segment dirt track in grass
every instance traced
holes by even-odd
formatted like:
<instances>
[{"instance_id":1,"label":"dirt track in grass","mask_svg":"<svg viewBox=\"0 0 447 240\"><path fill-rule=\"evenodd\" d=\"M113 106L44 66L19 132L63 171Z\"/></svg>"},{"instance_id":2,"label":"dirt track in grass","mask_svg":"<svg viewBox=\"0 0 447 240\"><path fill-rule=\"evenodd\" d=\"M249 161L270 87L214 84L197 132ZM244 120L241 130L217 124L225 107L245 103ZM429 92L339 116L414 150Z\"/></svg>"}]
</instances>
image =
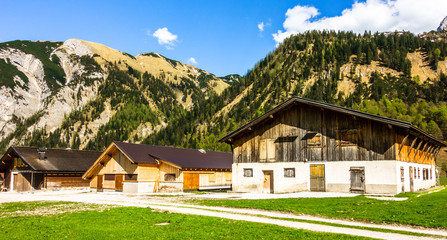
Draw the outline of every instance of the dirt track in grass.
<instances>
[{"instance_id":1,"label":"dirt track in grass","mask_svg":"<svg viewBox=\"0 0 447 240\"><path fill-rule=\"evenodd\" d=\"M300 229L304 229L319 232L338 233L383 239L432 239L429 237L424 237L402 234L350 228L352 226L359 227L378 228L386 230L414 232L413 233L437 235L447 239L447 231L435 229L414 228L408 226L386 225L374 224L332 219L303 215L296 215L289 213L275 212L250 209L240 209L221 207L210 207L185 204L185 201L194 198L210 197L199 194L177 195L138 195L118 193L114 193L66 192L63 191L59 192L14 193L0 193L0 202L41 201L65 201L78 203L97 204L101 205L105 208L109 205L144 207L149 207L155 210L172 212L186 214L199 215L254 222L264 223ZM332 224L340 224L340 226L332 226L302 221L317 221ZM84 208L88 211L88 206Z\"/></svg>"}]
</instances>

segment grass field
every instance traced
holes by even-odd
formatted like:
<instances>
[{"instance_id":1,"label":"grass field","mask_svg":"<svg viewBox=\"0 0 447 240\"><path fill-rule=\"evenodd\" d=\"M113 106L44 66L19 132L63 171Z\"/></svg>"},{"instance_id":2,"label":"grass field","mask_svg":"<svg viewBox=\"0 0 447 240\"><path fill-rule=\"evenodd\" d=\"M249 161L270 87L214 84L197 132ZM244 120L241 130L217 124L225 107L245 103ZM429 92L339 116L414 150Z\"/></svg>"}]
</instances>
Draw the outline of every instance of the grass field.
<instances>
[{"instance_id":1,"label":"grass field","mask_svg":"<svg viewBox=\"0 0 447 240\"><path fill-rule=\"evenodd\" d=\"M387 201L372 199L362 196L343 198L310 198L288 199L237 200L191 200L191 203L210 206L222 206L242 208L252 208L279 211L285 211L292 212L296 214L308 214L318 216L323 216L332 218L358 220L362 221L380 223L395 223L436 228L447 228L447 189L438 192L429 194L423 194L417 198L418 193L408 193L401 195L409 198L405 201Z\"/></svg>"},{"instance_id":2,"label":"grass field","mask_svg":"<svg viewBox=\"0 0 447 240\"><path fill-rule=\"evenodd\" d=\"M447 177L441 177L440 180L440 184L443 185L447 185Z\"/></svg>"},{"instance_id":3,"label":"grass field","mask_svg":"<svg viewBox=\"0 0 447 240\"><path fill-rule=\"evenodd\" d=\"M155 212L148 208L124 207L109 207L76 203L54 202L26 202L24 203L6 203L0 204L0 239L126 239L362 239L364 238L345 235L320 233L276 226L272 225L239 221L209 217Z\"/></svg>"}]
</instances>

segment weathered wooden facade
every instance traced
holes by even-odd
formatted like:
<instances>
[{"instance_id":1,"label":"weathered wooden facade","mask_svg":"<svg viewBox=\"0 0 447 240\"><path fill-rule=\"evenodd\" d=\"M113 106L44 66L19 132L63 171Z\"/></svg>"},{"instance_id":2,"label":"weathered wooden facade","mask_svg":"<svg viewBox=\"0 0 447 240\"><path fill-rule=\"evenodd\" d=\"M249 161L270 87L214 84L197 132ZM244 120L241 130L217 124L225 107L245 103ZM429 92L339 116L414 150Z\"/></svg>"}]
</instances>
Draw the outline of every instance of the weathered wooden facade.
<instances>
[{"instance_id":1,"label":"weathered wooden facade","mask_svg":"<svg viewBox=\"0 0 447 240\"><path fill-rule=\"evenodd\" d=\"M114 141L109 146L83 176L83 178L90 181L90 187L99 191L109 190L133 193L170 192L176 192L186 190L193 190L231 188L231 173L232 157L231 153L209 151L158 146L118 142Z\"/></svg>"},{"instance_id":2,"label":"weathered wooden facade","mask_svg":"<svg viewBox=\"0 0 447 240\"><path fill-rule=\"evenodd\" d=\"M10 147L0 160L0 173L5 177L1 186L3 190L14 191L29 191L35 189L89 188L89 182L82 179L82 175L101 153L100 152L84 151L65 149L50 149L30 147Z\"/></svg>"},{"instance_id":3,"label":"weathered wooden facade","mask_svg":"<svg viewBox=\"0 0 447 240\"><path fill-rule=\"evenodd\" d=\"M322 191L376 193L395 193L424 189L436 185L435 166L435 158L441 147L447 145L432 136L413 126L409 123L382 117L302 98L294 97L230 134L219 141L233 145L233 190L244 192L275 192Z\"/></svg>"}]
</instances>

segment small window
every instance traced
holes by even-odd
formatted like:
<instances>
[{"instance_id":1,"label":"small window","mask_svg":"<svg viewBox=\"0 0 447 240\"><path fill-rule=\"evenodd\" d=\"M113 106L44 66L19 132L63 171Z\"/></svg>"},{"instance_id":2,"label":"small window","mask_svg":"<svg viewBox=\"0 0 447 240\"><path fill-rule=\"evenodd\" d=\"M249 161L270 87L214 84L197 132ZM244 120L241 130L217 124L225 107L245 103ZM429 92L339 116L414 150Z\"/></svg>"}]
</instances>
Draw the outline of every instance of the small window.
<instances>
[{"instance_id":1,"label":"small window","mask_svg":"<svg viewBox=\"0 0 447 240\"><path fill-rule=\"evenodd\" d=\"M433 173L432 169L428 170L430 171L430 180L434 179L433 178Z\"/></svg>"},{"instance_id":2,"label":"small window","mask_svg":"<svg viewBox=\"0 0 447 240\"><path fill-rule=\"evenodd\" d=\"M417 168L418 174L417 175L419 180L420 178L420 168Z\"/></svg>"},{"instance_id":3,"label":"small window","mask_svg":"<svg viewBox=\"0 0 447 240\"><path fill-rule=\"evenodd\" d=\"M284 171L284 177L293 178L295 177L295 168L285 168Z\"/></svg>"},{"instance_id":4,"label":"small window","mask_svg":"<svg viewBox=\"0 0 447 240\"><path fill-rule=\"evenodd\" d=\"M357 130L355 129L350 129L348 130L339 130L338 133L339 137L338 135L339 142L338 140L338 146L351 146L356 145L357 141Z\"/></svg>"},{"instance_id":5,"label":"small window","mask_svg":"<svg viewBox=\"0 0 447 240\"><path fill-rule=\"evenodd\" d=\"M260 140L260 162L266 162L266 161L270 162L274 162L275 160L275 148L274 139L262 139L264 140Z\"/></svg>"},{"instance_id":6,"label":"small window","mask_svg":"<svg viewBox=\"0 0 447 240\"><path fill-rule=\"evenodd\" d=\"M109 181L114 181L115 179L115 174L105 174L104 176L104 180Z\"/></svg>"},{"instance_id":7,"label":"small window","mask_svg":"<svg viewBox=\"0 0 447 240\"><path fill-rule=\"evenodd\" d=\"M164 181L175 181L176 179L176 174L165 174L164 177Z\"/></svg>"},{"instance_id":8,"label":"small window","mask_svg":"<svg viewBox=\"0 0 447 240\"><path fill-rule=\"evenodd\" d=\"M253 177L253 169L251 168L244 168L244 177Z\"/></svg>"},{"instance_id":9,"label":"small window","mask_svg":"<svg viewBox=\"0 0 447 240\"><path fill-rule=\"evenodd\" d=\"M414 171L414 178L417 178L417 168L415 166Z\"/></svg>"},{"instance_id":10,"label":"small window","mask_svg":"<svg viewBox=\"0 0 447 240\"><path fill-rule=\"evenodd\" d=\"M137 176L139 175L135 174L126 174L125 176L125 180L128 181L137 181Z\"/></svg>"},{"instance_id":11,"label":"small window","mask_svg":"<svg viewBox=\"0 0 447 240\"><path fill-rule=\"evenodd\" d=\"M310 132L306 134L307 142L308 147L320 147L322 146L321 142L321 134L314 132Z\"/></svg>"}]
</instances>

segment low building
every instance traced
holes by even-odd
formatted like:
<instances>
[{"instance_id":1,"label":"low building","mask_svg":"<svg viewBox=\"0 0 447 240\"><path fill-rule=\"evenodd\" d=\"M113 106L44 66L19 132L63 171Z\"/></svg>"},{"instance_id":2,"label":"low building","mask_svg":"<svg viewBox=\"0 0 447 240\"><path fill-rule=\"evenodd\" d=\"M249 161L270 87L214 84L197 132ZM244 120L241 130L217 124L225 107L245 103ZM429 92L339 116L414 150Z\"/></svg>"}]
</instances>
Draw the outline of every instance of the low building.
<instances>
[{"instance_id":1,"label":"low building","mask_svg":"<svg viewBox=\"0 0 447 240\"><path fill-rule=\"evenodd\" d=\"M389 194L426 189L436 185L435 159L441 147L446 146L446 144L409 123L336 106L312 100L294 97L219 140L232 145L233 153L232 177L233 191L242 192L280 193L306 191L321 191Z\"/></svg>"},{"instance_id":2,"label":"low building","mask_svg":"<svg viewBox=\"0 0 447 240\"><path fill-rule=\"evenodd\" d=\"M99 191L109 190L114 191L121 191L131 193L174 192L189 190L222 189L227 189L231 188L231 171L232 157L231 153L180 148L128 143L114 141L108 147L87 171L83 176L83 178L90 181L90 187Z\"/></svg>"},{"instance_id":3,"label":"low building","mask_svg":"<svg viewBox=\"0 0 447 240\"><path fill-rule=\"evenodd\" d=\"M89 182L81 178L83 174L99 156L100 152L74 150L68 149L51 149L31 147L23 147L15 146L9 148L0 160L0 172L4 179L2 186L2 190L15 191L27 191L40 189L89 188Z\"/></svg>"}]
</instances>

